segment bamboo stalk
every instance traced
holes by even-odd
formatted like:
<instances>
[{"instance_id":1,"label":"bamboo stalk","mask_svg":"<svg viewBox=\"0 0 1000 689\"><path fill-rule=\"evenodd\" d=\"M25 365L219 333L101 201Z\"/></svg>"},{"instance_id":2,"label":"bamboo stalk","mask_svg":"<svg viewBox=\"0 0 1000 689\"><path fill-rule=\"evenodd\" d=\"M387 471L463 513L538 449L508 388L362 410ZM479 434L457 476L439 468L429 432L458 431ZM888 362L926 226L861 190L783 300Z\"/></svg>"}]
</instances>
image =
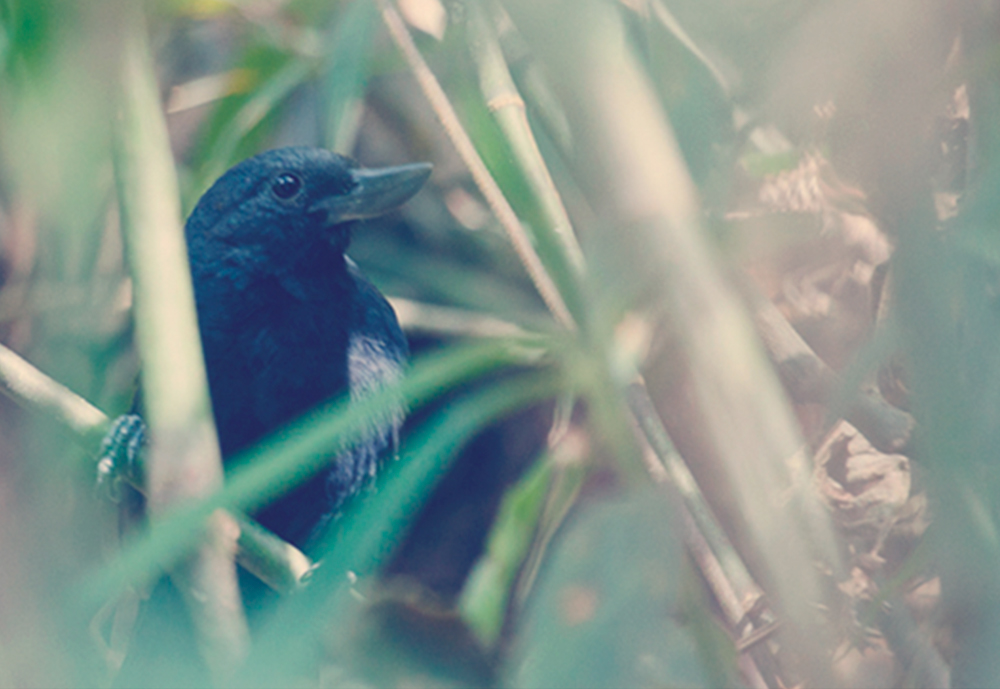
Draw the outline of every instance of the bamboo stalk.
<instances>
[{"instance_id":1,"label":"bamboo stalk","mask_svg":"<svg viewBox=\"0 0 1000 689\"><path fill-rule=\"evenodd\" d=\"M561 285L564 294L574 295L578 302L586 268L583 254L566 210L539 149L527 117L526 107L510 73L497 37L478 0L468 3L468 27L470 34L470 50L477 65L482 91L488 107L512 149L515 158L541 211L542 221L541 227L534 228L536 237L545 241L550 251L545 253L557 262L556 276L562 276Z\"/></svg>"},{"instance_id":2,"label":"bamboo stalk","mask_svg":"<svg viewBox=\"0 0 1000 689\"><path fill-rule=\"evenodd\" d=\"M691 556L715 597L737 645L774 620L761 604L764 595L713 514L688 467L671 440L656 411L644 384L637 382L629 386L627 397L630 410L642 435L647 450L644 454L647 470L655 483L670 486L679 498L677 507L683 526L683 538ZM776 662L765 646L753 645L740 654L740 666L748 682L756 689L769 687L759 666L774 669Z\"/></svg>"},{"instance_id":3,"label":"bamboo stalk","mask_svg":"<svg viewBox=\"0 0 1000 689\"><path fill-rule=\"evenodd\" d=\"M122 222L135 293L137 344L143 364L145 418L152 438L146 470L147 502L151 520L156 520L180 506L206 497L221 488L223 477L221 455L211 414L182 225L177 178L147 40L147 30L141 6L135 6L125 19L121 74L120 121L116 128L115 169ZM187 602L198 636L199 650L216 681L223 682L243 660L249 647L249 637L234 566L238 529L232 517L219 511L210 517L205 537L192 555L170 573Z\"/></svg>"},{"instance_id":4,"label":"bamboo stalk","mask_svg":"<svg viewBox=\"0 0 1000 689\"><path fill-rule=\"evenodd\" d=\"M441 86L420 54L400 15L388 0L378 0L384 21L394 42L403 54L424 94L491 209L507 233L517 254L546 305L560 325L571 331L576 329L576 323L559 291L531 243L530 238L480 156Z\"/></svg>"},{"instance_id":5,"label":"bamboo stalk","mask_svg":"<svg viewBox=\"0 0 1000 689\"><path fill-rule=\"evenodd\" d=\"M826 587L816 567L817 558L837 573L842 569L832 527L812 487L811 471L793 415L744 308L716 265L701 225L701 204L673 132L642 67L632 52L622 23L613 6L592 0L534 2L510 0L504 4L518 28L554 76L578 132L588 141L584 169L596 208L611 218L612 226L645 229L644 246L657 253L663 267L662 294L673 316L680 354L690 368L694 403L712 447L730 477L739 511L746 519L753 546L768 562L765 585L783 624L782 640L796 650L811 683L823 686L833 681L827 656L832 640L815 615L816 606L827 604Z\"/></svg>"},{"instance_id":6,"label":"bamboo stalk","mask_svg":"<svg viewBox=\"0 0 1000 689\"><path fill-rule=\"evenodd\" d=\"M815 353L795 330L776 306L751 286L746 284L744 291L749 299L756 328L781 379L793 400L800 403L828 403L840 385L839 377ZM845 419L853 425L879 450L889 453L904 452L910 445L916 422L910 414L891 405L876 390L863 390L854 396L845 413Z\"/></svg>"}]
</instances>

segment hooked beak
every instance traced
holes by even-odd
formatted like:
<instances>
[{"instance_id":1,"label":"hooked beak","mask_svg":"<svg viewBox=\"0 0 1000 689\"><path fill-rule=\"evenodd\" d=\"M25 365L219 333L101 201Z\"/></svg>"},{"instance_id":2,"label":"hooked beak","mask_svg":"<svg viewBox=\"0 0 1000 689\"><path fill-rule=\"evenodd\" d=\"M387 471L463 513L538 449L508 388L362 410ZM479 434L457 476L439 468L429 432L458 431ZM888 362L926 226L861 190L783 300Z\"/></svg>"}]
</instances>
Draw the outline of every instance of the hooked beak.
<instances>
[{"instance_id":1,"label":"hooked beak","mask_svg":"<svg viewBox=\"0 0 1000 689\"><path fill-rule=\"evenodd\" d=\"M335 223L370 218L381 215L402 205L420 190L431 173L432 165L428 163L415 163L406 165L375 169L356 169L351 172L356 185L346 194L328 198L318 202L311 210L327 212L330 223Z\"/></svg>"}]
</instances>

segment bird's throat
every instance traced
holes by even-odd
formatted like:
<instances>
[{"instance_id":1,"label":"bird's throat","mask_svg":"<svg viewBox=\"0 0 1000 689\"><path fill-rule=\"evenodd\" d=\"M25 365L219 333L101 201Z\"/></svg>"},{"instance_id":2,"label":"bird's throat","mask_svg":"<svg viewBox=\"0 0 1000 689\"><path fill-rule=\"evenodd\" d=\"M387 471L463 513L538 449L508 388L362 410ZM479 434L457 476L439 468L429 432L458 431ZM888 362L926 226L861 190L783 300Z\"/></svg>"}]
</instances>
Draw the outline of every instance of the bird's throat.
<instances>
[{"instance_id":1,"label":"bird's throat","mask_svg":"<svg viewBox=\"0 0 1000 689\"><path fill-rule=\"evenodd\" d=\"M342 253L325 246L320 250L304 254L295 262L287 265L275 273L276 280L286 292L294 298L305 301L324 301L343 297L344 290L353 290L353 285L348 273L345 257Z\"/></svg>"}]
</instances>

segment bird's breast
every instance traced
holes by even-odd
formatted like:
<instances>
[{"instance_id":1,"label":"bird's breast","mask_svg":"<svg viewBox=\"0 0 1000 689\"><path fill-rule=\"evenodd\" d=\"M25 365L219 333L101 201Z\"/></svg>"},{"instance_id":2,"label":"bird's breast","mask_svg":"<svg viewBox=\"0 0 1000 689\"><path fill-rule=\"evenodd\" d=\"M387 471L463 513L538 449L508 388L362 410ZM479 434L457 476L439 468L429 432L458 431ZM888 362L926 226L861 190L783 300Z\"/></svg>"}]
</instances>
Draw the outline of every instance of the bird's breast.
<instances>
[{"instance_id":1,"label":"bird's breast","mask_svg":"<svg viewBox=\"0 0 1000 689\"><path fill-rule=\"evenodd\" d=\"M349 386L348 361L350 293L334 284L305 296L292 294L275 278L257 280L241 289L232 289L226 295L217 287L199 295L199 312L212 402L224 454L229 455L256 441L315 406L347 391Z\"/></svg>"}]
</instances>

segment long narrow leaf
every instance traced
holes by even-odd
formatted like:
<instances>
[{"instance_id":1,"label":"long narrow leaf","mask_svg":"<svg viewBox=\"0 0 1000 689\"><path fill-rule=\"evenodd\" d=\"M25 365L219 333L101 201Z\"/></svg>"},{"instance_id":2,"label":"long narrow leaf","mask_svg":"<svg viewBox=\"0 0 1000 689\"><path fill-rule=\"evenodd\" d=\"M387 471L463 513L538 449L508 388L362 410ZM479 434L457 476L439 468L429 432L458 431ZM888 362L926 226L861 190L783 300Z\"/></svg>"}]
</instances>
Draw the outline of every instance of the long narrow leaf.
<instances>
[{"instance_id":1,"label":"long narrow leaf","mask_svg":"<svg viewBox=\"0 0 1000 689\"><path fill-rule=\"evenodd\" d=\"M266 681L272 672L276 682L282 670L299 668L317 652L320 636L332 621L346 619L350 612L351 597L346 586L348 571L363 576L374 571L398 543L407 525L423 504L433 487L446 471L462 446L481 428L491 420L555 393L561 380L549 372L518 377L480 390L456 402L422 428L392 474L379 488L377 493L345 516L325 545L330 548L306 591L286 605L262 637L256 653L245 669L245 678Z\"/></svg>"},{"instance_id":2,"label":"long narrow leaf","mask_svg":"<svg viewBox=\"0 0 1000 689\"><path fill-rule=\"evenodd\" d=\"M252 510L308 476L329 460L329 456L365 430L372 418L377 418L383 408L401 395L413 409L455 385L489 371L509 365L530 365L537 360L541 349L532 347L541 341L525 338L520 340L498 340L452 347L429 355L414 363L409 374L398 389L388 389L361 403L348 405L343 399L321 408L282 430L247 453L222 490L201 503L183 511L179 510L166 517L118 558L80 582L77 592L81 601L90 604L99 603L130 582L144 580L176 559L202 532L206 518L219 507L235 511Z\"/></svg>"}]
</instances>

